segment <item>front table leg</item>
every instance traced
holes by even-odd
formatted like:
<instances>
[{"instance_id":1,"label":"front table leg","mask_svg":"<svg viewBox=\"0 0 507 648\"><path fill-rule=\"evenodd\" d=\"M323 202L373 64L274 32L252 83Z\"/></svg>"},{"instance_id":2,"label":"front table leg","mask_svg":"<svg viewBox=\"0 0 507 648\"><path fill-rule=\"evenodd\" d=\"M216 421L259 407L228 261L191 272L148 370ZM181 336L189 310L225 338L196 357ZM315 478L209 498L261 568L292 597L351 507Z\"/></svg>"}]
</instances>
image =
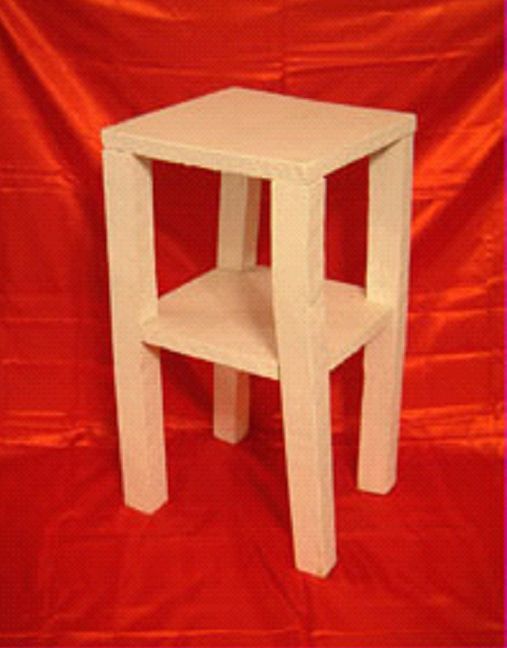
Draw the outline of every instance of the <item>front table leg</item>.
<instances>
[{"instance_id":1,"label":"front table leg","mask_svg":"<svg viewBox=\"0 0 507 648\"><path fill-rule=\"evenodd\" d=\"M299 570L324 577L336 563L336 550L332 454L330 416L330 384L325 352L323 287L324 283L324 180L311 185L304 185L283 181L272 181L272 248L273 302L280 373L287 471L296 565Z\"/></svg>"},{"instance_id":2,"label":"front table leg","mask_svg":"<svg viewBox=\"0 0 507 648\"><path fill-rule=\"evenodd\" d=\"M116 396L124 498L127 505L147 513L153 512L167 500L167 478L166 474L162 395L159 352L143 344L141 326L142 320L157 313L157 294L154 255L151 165L148 161L124 152L105 149L104 154L104 170L112 326Z\"/></svg>"}]
</instances>

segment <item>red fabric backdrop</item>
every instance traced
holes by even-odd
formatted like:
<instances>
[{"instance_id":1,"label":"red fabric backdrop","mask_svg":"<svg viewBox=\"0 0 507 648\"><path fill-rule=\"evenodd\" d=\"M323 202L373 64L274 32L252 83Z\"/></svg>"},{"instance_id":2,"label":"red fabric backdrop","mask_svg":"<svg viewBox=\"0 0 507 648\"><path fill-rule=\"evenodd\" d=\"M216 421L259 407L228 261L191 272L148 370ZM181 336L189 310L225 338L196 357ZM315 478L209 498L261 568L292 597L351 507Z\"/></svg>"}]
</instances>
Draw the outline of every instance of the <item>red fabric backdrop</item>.
<instances>
[{"instance_id":1,"label":"red fabric backdrop","mask_svg":"<svg viewBox=\"0 0 507 648\"><path fill-rule=\"evenodd\" d=\"M0 380L0 642L4 645L305 645L328 646L498 645L502 644L502 173L502 3L498 0L252 0L248 2L181 0L3 0L0 4L1 49L0 156ZM336 102L410 110L418 114L409 331L398 487L385 499L359 493L353 488L362 361L356 356L333 374L333 413L340 565L325 582L293 571L277 383L255 379L251 436L234 449L211 439L211 367L174 355L164 355L171 503L149 518L121 507L111 363L104 219L101 190L99 129L113 122L233 84ZM161 290L167 290L213 265L218 177L210 172L156 165L158 270ZM328 262L330 276L361 283L364 273L365 164L356 164L328 179ZM260 260L268 261L267 193L265 198Z\"/></svg>"}]
</instances>

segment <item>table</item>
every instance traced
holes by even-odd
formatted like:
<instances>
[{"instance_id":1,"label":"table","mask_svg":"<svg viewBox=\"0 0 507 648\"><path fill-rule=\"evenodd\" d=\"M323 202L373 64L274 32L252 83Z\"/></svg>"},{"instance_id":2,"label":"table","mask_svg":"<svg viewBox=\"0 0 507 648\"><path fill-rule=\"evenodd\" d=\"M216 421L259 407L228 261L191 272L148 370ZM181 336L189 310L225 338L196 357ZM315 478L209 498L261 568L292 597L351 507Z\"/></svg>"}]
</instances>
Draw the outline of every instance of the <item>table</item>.
<instances>
[{"instance_id":1,"label":"table","mask_svg":"<svg viewBox=\"0 0 507 648\"><path fill-rule=\"evenodd\" d=\"M214 362L214 433L217 438L235 444L248 433L249 373L280 380L288 483L296 568L325 577L336 563L336 548L330 414L329 371L365 345L363 391L358 469L358 488L375 493L387 493L396 481L399 419L405 339L409 253L413 138L416 122L414 114L326 103L268 92L232 87L128 120L102 130L116 396L125 504L150 514L168 500L159 349L163 348ZM159 298L155 270L151 160L202 167L221 172L217 267ZM369 155L368 253L365 288L325 279L324 259L325 175ZM271 268L257 265L256 258L261 179L271 181Z\"/></svg>"}]
</instances>

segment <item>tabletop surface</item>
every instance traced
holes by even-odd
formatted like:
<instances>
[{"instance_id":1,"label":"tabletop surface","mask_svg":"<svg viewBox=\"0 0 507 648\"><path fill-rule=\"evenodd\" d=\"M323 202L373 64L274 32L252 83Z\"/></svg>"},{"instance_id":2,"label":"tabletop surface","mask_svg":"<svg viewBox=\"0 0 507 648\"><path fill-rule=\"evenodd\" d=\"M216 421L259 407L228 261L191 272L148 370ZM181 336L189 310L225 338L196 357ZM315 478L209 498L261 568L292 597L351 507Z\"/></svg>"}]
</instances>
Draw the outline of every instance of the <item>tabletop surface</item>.
<instances>
[{"instance_id":1,"label":"tabletop surface","mask_svg":"<svg viewBox=\"0 0 507 648\"><path fill-rule=\"evenodd\" d=\"M155 152L166 147L180 155L205 154L255 161L261 166L269 161L284 165L309 168L314 166L317 172L327 172L334 167L362 156L412 133L415 129L415 115L405 112L351 106L293 97L270 92L231 87L125 121L103 130L103 141L108 146L123 148L139 154L150 153L150 145Z\"/></svg>"}]
</instances>

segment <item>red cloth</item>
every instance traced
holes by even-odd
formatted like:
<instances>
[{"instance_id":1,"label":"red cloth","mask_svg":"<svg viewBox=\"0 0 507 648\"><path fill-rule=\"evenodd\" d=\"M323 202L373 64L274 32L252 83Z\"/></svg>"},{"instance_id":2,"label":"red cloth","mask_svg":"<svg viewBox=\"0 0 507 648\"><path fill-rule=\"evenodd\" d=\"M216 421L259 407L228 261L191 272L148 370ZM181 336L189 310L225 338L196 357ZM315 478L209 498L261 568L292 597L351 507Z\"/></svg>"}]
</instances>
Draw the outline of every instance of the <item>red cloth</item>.
<instances>
[{"instance_id":1,"label":"red cloth","mask_svg":"<svg viewBox=\"0 0 507 648\"><path fill-rule=\"evenodd\" d=\"M357 2L326 0L178 0L3 0L0 4L1 39L0 166L0 358L0 644L5 645L248 645L385 646L502 644L502 174L502 3L498 0L364 0ZM402 425L399 485L391 495L377 498L354 490L358 408L361 386L360 356L333 373L333 413L340 565L325 581L293 571L277 384L254 379L251 437L232 448L210 438L211 374L208 365L170 354L164 355L171 503L149 518L121 507L111 364L104 220L101 189L99 129L110 123L229 85L264 88L321 100L415 111L418 115L409 332ZM164 292L213 265L218 177L210 172L156 165L157 242L160 286ZM328 221L328 267L331 276L361 283L364 273L365 163L358 163L329 178ZM260 259L269 260L266 193Z\"/></svg>"}]
</instances>

